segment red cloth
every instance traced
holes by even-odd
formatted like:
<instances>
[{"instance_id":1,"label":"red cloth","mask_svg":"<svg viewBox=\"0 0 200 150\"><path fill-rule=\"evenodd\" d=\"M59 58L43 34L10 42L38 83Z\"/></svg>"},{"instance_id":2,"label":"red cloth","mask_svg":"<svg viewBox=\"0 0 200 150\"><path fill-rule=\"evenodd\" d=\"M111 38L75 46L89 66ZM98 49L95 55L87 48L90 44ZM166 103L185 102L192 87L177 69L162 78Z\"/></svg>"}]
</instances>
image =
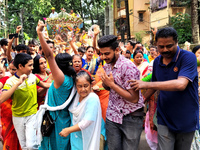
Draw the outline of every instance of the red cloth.
<instances>
[{"instance_id":1,"label":"red cloth","mask_svg":"<svg viewBox=\"0 0 200 150\"><path fill-rule=\"evenodd\" d=\"M13 125L12 118L12 110L11 112L12 101L13 100L9 99L8 100L1 104L0 109L1 107L1 120L2 130L3 144L3 150L21 150L21 149L16 132ZM7 76L1 79L0 78L0 82L4 85L6 81L9 77Z\"/></svg>"},{"instance_id":2,"label":"red cloth","mask_svg":"<svg viewBox=\"0 0 200 150\"><path fill-rule=\"evenodd\" d=\"M95 91L95 93L99 96L102 112L102 117L104 120L105 122L106 120L106 113L108 105L109 97L109 91L105 90L101 90L99 91ZM101 73L105 72L104 71L103 67L102 67L98 68L98 69L95 76L95 83L97 84L94 84L100 87L98 88L103 88L102 83L102 81L100 75L101 77Z\"/></svg>"},{"instance_id":3,"label":"red cloth","mask_svg":"<svg viewBox=\"0 0 200 150\"><path fill-rule=\"evenodd\" d=\"M44 100L46 95L46 93L41 97L37 95L37 98L38 108L39 110L39 106L42 104L44 104ZM35 74L35 75L40 81L47 82L48 78L45 80L41 78L38 74ZM39 86L37 86L37 89L42 88ZM51 72L47 72L48 76L50 73Z\"/></svg>"}]
</instances>

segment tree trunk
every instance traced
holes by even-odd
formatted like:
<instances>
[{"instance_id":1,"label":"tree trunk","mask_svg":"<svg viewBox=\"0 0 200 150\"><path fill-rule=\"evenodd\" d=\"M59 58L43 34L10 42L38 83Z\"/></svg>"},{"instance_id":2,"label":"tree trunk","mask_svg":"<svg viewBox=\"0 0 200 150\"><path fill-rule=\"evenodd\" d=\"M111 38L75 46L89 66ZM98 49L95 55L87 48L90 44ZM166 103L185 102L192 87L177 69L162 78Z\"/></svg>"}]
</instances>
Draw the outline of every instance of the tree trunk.
<instances>
[{"instance_id":1,"label":"tree trunk","mask_svg":"<svg viewBox=\"0 0 200 150\"><path fill-rule=\"evenodd\" d=\"M199 40L199 31L198 16L198 0L192 0L191 3L191 15L192 29L192 36L193 42L194 44L198 44Z\"/></svg>"},{"instance_id":2,"label":"tree trunk","mask_svg":"<svg viewBox=\"0 0 200 150\"><path fill-rule=\"evenodd\" d=\"M84 20L83 11L82 7L82 3L81 0L80 1L80 9L81 9L80 13L81 17L83 20L83 29L85 29Z\"/></svg>"},{"instance_id":3,"label":"tree trunk","mask_svg":"<svg viewBox=\"0 0 200 150\"><path fill-rule=\"evenodd\" d=\"M125 0L126 16L126 21L127 25L126 23L127 31L127 41L131 39L130 32L130 28L129 15L129 9L128 0Z\"/></svg>"}]
</instances>

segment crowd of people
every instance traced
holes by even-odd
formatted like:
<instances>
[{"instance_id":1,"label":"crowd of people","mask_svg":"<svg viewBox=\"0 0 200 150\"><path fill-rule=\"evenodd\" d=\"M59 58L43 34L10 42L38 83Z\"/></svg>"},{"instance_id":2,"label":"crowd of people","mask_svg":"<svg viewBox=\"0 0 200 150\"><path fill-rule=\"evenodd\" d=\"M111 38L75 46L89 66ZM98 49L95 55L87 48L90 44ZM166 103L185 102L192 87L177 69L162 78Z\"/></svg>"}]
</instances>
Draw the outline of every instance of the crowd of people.
<instances>
[{"instance_id":1,"label":"crowd of people","mask_svg":"<svg viewBox=\"0 0 200 150\"><path fill-rule=\"evenodd\" d=\"M38 21L37 32L39 38L39 42L34 39L30 40L27 45L19 44L18 38L4 39L0 41L1 46L0 67L0 83L1 93L0 97L1 111L1 139L3 143L3 149L18 150L32 150L36 149L43 150L95 150L99 149L120 150L134 150L138 149L141 133L145 129L147 143L152 150L185 150L196 149L200 143L195 139L199 138L199 100L198 81L200 53L200 46L195 47L191 52L181 49L178 45L178 36L176 30L170 27L163 28L157 31L155 28L154 33L156 45L149 45L149 52L140 42L128 41L126 45L117 40L117 36L111 35L107 35L98 39L99 29L97 25L94 29L94 35L91 40L87 40L87 34L84 30L82 35L69 38L68 43L58 36L55 40L45 39L44 32L45 25L42 21ZM44 109L49 111L50 115L56 123L49 136L41 136L41 123L42 115L40 114ZM21 25L16 28L17 35L20 31ZM52 8L52 13L54 13L55 8Z\"/></svg>"}]
</instances>

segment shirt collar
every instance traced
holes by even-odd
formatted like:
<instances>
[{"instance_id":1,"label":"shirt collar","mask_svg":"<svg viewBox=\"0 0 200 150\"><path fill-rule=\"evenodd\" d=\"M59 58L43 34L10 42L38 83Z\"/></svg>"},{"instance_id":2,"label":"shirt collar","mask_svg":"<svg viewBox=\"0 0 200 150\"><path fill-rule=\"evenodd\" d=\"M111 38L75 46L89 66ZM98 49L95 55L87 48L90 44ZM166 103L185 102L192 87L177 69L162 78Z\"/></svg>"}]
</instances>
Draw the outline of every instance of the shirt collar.
<instances>
[{"instance_id":1,"label":"shirt collar","mask_svg":"<svg viewBox=\"0 0 200 150\"><path fill-rule=\"evenodd\" d=\"M114 66L114 68L119 68L117 67L121 66L122 57L123 57L120 53L119 56Z\"/></svg>"},{"instance_id":2,"label":"shirt collar","mask_svg":"<svg viewBox=\"0 0 200 150\"><path fill-rule=\"evenodd\" d=\"M16 74L18 73L13 74L18 78L21 78Z\"/></svg>"}]
</instances>

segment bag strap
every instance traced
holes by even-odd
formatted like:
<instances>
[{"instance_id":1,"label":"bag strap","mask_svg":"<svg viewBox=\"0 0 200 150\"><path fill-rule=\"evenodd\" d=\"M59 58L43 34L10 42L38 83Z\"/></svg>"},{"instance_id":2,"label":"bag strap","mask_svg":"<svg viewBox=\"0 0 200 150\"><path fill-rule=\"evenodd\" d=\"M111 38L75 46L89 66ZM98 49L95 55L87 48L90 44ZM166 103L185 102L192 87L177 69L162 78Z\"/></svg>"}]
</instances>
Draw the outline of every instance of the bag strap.
<instances>
[{"instance_id":1,"label":"bag strap","mask_svg":"<svg viewBox=\"0 0 200 150\"><path fill-rule=\"evenodd\" d=\"M55 123L58 117L61 112L61 110L59 110L59 112L54 121ZM67 98L66 97L66 101L69 97L71 95L69 94ZM70 93L71 93L72 89L71 87ZM76 95L76 94L75 93L75 95ZM48 98L47 99L48 101ZM71 99L71 101L72 101L72 100Z\"/></svg>"}]
</instances>

